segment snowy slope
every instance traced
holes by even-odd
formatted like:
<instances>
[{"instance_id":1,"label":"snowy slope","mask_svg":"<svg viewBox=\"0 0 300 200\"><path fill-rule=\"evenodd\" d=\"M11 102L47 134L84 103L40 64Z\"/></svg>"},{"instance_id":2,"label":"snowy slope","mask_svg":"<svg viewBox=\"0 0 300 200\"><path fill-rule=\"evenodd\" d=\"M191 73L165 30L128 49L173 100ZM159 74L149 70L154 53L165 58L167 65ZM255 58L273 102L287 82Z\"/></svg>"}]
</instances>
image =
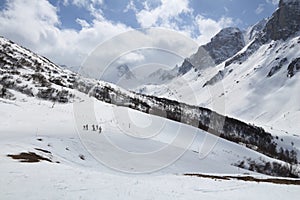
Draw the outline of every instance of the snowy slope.
<instances>
[{"instance_id":1,"label":"snowy slope","mask_svg":"<svg viewBox=\"0 0 300 200\"><path fill-rule=\"evenodd\" d=\"M286 42L279 41L270 43L262 46L258 51L242 64L237 63L225 68L222 64L217 67L220 69L221 74L211 81L214 76L210 75L207 70L207 79L196 78L192 73L187 74L184 78L189 83L188 87L197 92L190 94L185 93L192 90L184 87L179 87L180 83L178 80L164 87L173 92L168 94L165 90L160 91L159 87L153 88L149 87L145 92L155 95L163 96L169 98L176 98L185 102L193 104L196 103L189 101L194 99L193 96L196 96L198 105L202 105L209 108L212 108L213 101L217 101L217 99L212 99L208 92L220 84L225 88L220 91L220 99L224 94L225 98L226 113L231 116L259 125L268 127L270 126L276 129L282 129L292 134L299 134L300 127L296 124L291 122L300 117L299 112L300 107L298 102L299 96L298 90L300 82L298 74L295 74L292 78L288 77L288 72L287 68L292 61L299 57L300 47L299 42L300 38L296 37ZM202 87L207 83L208 87ZM217 83L217 85L211 85Z\"/></svg>"},{"instance_id":2,"label":"snowy slope","mask_svg":"<svg viewBox=\"0 0 300 200\"><path fill-rule=\"evenodd\" d=\"M54 159L62 163L67 162L74 162L80 165L86 163L90 165L96 165L95 161L81 145L80 138L76 129L77 125L73 115L73 104L57 104L52 109L52 104L46 101L41 101L30 98L30 102L19 102L12 104L8 101L1 103L1 129L2 153L18 153L18 151L31 150L35 148L47 149L53 153ZM116 119L115 113L124 110L129 111L131 116L136 116L131 121L132 124L142 121L148 121L150 116L128 109L114 106L100 102L95 100L95 110L100 124L102 124L103 134L110 138L117 144L128 151L145 152L155 149L159 149L171 141L177 136L173 133L182 125L178 123L159 118L153 122L157 123L143 129L143 134L146 136L156 131L155 127L161 125L161 119L164 125L157 135L148 139L139 141L135 140L123 133L119 123ZM187 153L173 165L166 170L170 173L196 172L225 173L233 174L242 171L236 167L231 165L237 162L241 158L250 156L257 159L263 155L239 145L220 139L216 145L213 152L208 157L203 160L198 159L198 152L207 134L204 132L188 126L185 126L186 131L193 132L197 132L197 137ZM86 162L80 162L78 154L83 154L88 157ZM138 134L140 131L133 126L128 130L134 134ZM70 153L65 149L70 148ZM36 139L42 138L42 142ZM111 153L108 150L107 154ZM224 155L227 155L225 160ZM102 164L98 163L99 167Z\"/></svg>"},{"instance_id":3,"label":"snowy slope","mask_svg":"<svg viewBox=\"0 0 300 200\"><path fill-rule=\"evenodd\" d=\"M240 121L235 119L223 116L208 109L189 105L171 100L158 98L154 96L147 96L129 92L115 85L100 81L85 78L67 70L63 70L46 59L39 56L1 37L1 63L2 67L0 76L1 98L18 101L29 101L24 98L17 98L16 94L20 93L26 96L33 97L51 102L53 107L58 103L85 102L83 94L93 97L100 101L119 106L131 108L145 113L165 118L195 127L221 137L225 139L248 147L271 157L293 164L297 164L299 158L300 152L297 140L285 139L283 142L283 136L279 137L274 137L269 133L258 127ZM251 168L252 170L271 175L292 176L287 170L283 174L281 170L269 171ZM189 98L190 92L181 82L178 88L183 88L186 94L185 97ZM123 124L129 118L119 113L116 117L123 117L121 120ZM193 78L193 70L185 75ZM85 109L90 109L89 113L93 112L92 108L89 104ZM186 137L189 131L181 134ZM249 165L241 166L248 169ZM221 77L227 74L221 73ZM142 121L140 124L148 123ZM84 109L79 112L86 112ZM296 170L294 174L299 174ZM208 85L214 85L213 81L212 83ZM85 123L80 120L79 123ZM82 120L86 120L85 116ZM92 121L91 117L88 121ZM291 70L292 74L295 71ZM86 124L79 124L82 126Z\"/></svg>"},{"instance_id":4,"label":"snowy slope","mask_svg":"<svg viewBox=\"0 0 300 200\"><path fill-rule=\"evenodd\" d=\"M264 192L267 188L278 191L278 193L273 193L274 197L282 196L286 198L295 199L298 194L298 186L292 186L261 183L262 184L232 180L214 181L216 180L182 176L186 173L237 174L246 173L256 175L251 172L240 169L231 165L244 157L257 160L262 159L270 160L270 159L254 151L221 139L217 142L210 154L203 159L199 159L198 151L207 133L191 127L185 127L191 131L198 131L198 136L185 154L179 159L168 167L151 175L137 175L123 174L101 165L83 146L75 129L72 104L58 104L53 107L51 102L25 97L21 94L14 94L19 98L24 98L26 102L20 102L5 100L1 102L1 127L0 135L1 157L0 172L1 176L0 199L11 199L22 198L31 199L76 198L91 199L99 197L109 199L147 199L151 197L158 199L182 199L207 198L212 195L217 199L229 199L241 197L247 192L251 192L252 196L246 195L245 199L258 197L271 196ZM159 147L175 135L166 129L161 132L162 136L157 136L140 145L124 135L117 129L118 125L114 120L113 109L122 109L95 100L95 109L101 111L97 113L97 117L103 124L103 133L110 137L114 142L129 151L139 152ZM22 163L6 156L10 154L17 154L22 152L32 152L51 159L52 163L44 161L36 163ZM165 119L166 126L175 128L182 125ZM136 120L148 120L148 115L139 113ZM145 128L145 132L154 130ZM135 111L128 110L134 115Z\"/></svg>"},{"instance_id":5,"label":"snowy slope","mask_svg":"<svg viewBox=\"0 0 300 200\"><path fill-rule=\"evenodd\" d=\"M296 200L299 196L299 185L280 185L265 183L248 182L232 180L231 181L221 180L206 179L195 177L186 177L177 175L147 176L119 176L115 174L110 174L99 171L91 171L81 167L43 163L37 164L17 164L7 161L1 165L1 170L0 174L3 178L0 181L1 186L0 191L0 195L2 199L50 199L112 199L110 200L129 199L156 199L167 200L180 199L184 200L201 199L229 200L236 199L243 199L247 200L258 199L287 199ZM23 186L26 182L26 187Z\"/></svg>"}]
</instances>

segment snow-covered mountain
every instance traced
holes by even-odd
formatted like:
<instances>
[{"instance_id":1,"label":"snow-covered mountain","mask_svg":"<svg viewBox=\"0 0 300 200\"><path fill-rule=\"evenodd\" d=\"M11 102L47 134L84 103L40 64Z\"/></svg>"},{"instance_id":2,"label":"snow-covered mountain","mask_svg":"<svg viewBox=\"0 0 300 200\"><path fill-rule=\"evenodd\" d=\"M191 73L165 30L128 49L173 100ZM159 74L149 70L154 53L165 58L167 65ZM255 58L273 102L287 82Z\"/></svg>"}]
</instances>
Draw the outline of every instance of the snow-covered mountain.
<instances>
[{"instance_id":1,"label":"snow-covered mountain","mask_svg":"<svg viewBox=\"0 0 300 200\"><path fill-rule=\"evenodd\" d=\"M170 82L173 78L177 76L178 72L178 68L177 66L170 70L166 69L163 67L160 68L159 65L158 65L153 64L147 67L151 68L152 66L155 65L158 69L152 72L152 70L139 70L139 66L137 66L133 67L126 64L120 64L122 65L118 65L115 67L111 67L104 71L104 72L99 79L104 81L118 85L124 88L124 89L131 90L137 88L142 85L146 85L149 84L158 85ZM142 65L143 69L146 67Z\"/></svg>"},{"instance_id":2,"label":"snow-covered mountain","mask_svg":"<svg viewBox=\"0 0 300 200\"><path fill-rule=\"evenodd\" d=\"M245 33L235 28L229 28L222 31L206 45L184 61L182 66L175 68L173 72L161 70L153 74L157 81L172 80L168 83L143 87L142 94L131 92L113 84L88 78L60 67L43 57L4 38L0 38L0 176L0 199L32 197L27 188L19 187L25 182L29 188L36 190L35 197L41 199L46 197L61 198L76 198L85 191L92 197L98 198L100 194L108 199L118 199L121 192L123 199L131 198L130 188L135 188L135 195L144 197L147 189L153 197L158 191L164 199L206 197L211 199L211 192L216 199L232 199L233 194L252 193L242 199L261 198L261 192L267 188L275 192L265 198L297 198L299 193L298 186L289 186L284 184L299 184L299 179L271 178L265 175L291 177L299 177L300 127L297 121L300 116L299 98L300 68L299 2L294 0L280 1L280 7L271 18L254 26ZM146 169L155 169L161 160L168 160L173 152L184 152L181 156L171 161L153 176L136 176L128 174L122 174L103 166L86 146L93 147L99 151L103 157L111 158L116 165L127 172L137 173L144 164ZM103 144L99 136L104 136L126 151L141 154L170 146L173 151L147 160L124 160L122 156ZM84 106L87 100L92 100L97 122L102 128L101 134L89 129L86 133L88 141L77 134L90 121L76 121L76 117L86 118L88 110L74 115L77 106ZM117 76L128 80L136 78L128 66L122 65L117 68ZM225 100L225 116L216 112L215 103ZM195 133L193 140L185 145L186 139L191 133ZM225 47L219 46L219 42L229 44ZM255 180L262 183L250 183ZM182 136L178 142L178 135Z\"/></svg>"},{"instance_id":3,"label":"snow-covered mountain","mask_svg":"<svg viewBox=\"0 0 300 200\"><path fill-rule=\"evenodd\" d=\"M202 71L207 68L216 66L234 55L244 47L245 45L243 34L238 28L234 28L230 27L231 28L226 28L220 31L217 35L212 38L210 42L205 45L199 47L198 51L189 58L185 59L182 65L179 69L179 75L184 75L192 69L195 71Z\"/></svg>"},{"instance_id":4,"label":"snow-covered mountain","mask_svg":"<svg viewBox=\"0 0 300 200\"><path fill-rule=\"evenodd\" d=\"M144 93L174 99L188 103L202 106L213 109L215 103L219 101L224 101L227 115L240 119L250 123L258 124L269 131L282 135L300 135L300 125L292 123L300 117L300 109L298 101L300 97L298 92L300 85L299 69L300 47L300 2L283 0L279 4L278 8L270 18L262 21L252 27L244 34L246 45L231 56L223 60L220 64L200 69L196 72L187 64L186 60L182 63L185 69L183 75L172 80L172 82L161 86L147 86L138 89ZM219 93L212 97L212 94L215 92Z\"/></svg>"},{"instance_id":5,"label":"snow-covered mountain","mask_svg":"<svg viewBox=\"0 0 300 200\"><path fill-rule=\"evenodd\" d=\"M133 88L138 86L140 83L137 78L136 74L135 74L132 72L127 64L122 64L107 68L99 78L99 80L101 80L118 85L122 86L127 89Z\"/></svg>"},{"instance_id":6,"label":"snow-covered mountain","mask_svg":"<svg viewBox=\"0 0 300 200\"><path fill-rule=\"evenodd\" d=\"M192 69L197 72L197 71L202 70L209 67L215 66L220 63L234 55L244 47L245 43L243 34L238 28L230 27L222 30L215 36L211 40L210 42L205 45L199 47L197 52L189 57L185 59L181 66L176 66L170 70L159 69L148 76L146 84L152 84L154 85L168 83L177 77L184 75ZM140 89L140 84L138 89Z\"/></svg>"},{"instance_id":7,"label":"snow-covered mountain","mask_svg":"<svg viewBox=\"0 0 300 200\"><path fill-rule=\"evenodd\" d=\"M124 64L122 65L120 65L117 67L118 71L117 75L120 77L124 77L123 76L127 79L132 79L136 78L135 76L130 70L128 66L129 65Z\"/></svg>"}]
</instances>

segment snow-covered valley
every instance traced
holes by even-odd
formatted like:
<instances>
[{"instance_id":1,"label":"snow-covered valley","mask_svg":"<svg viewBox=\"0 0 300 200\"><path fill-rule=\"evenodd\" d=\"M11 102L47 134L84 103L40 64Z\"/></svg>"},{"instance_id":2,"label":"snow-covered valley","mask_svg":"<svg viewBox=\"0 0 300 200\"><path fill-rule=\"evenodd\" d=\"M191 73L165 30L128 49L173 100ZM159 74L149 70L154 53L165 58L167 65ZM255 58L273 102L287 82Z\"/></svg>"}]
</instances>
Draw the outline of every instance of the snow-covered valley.
<instances>
[{"instance_id":1,"label":"snow-covered valley","mask_svg":"<svg viewBox=\"0 0 300 200\"><path fill-rule=\"evenodd\" d=\"M138 36L150 34L151 30L130 31L125 34L125 42L116 37L112 42L103 43L105 48L100 51L95 50L85 62L78 72L70 71L67 66L62 67L4 37L0 38L0 199L182 199L244 199L299 199L300 183L300 106L299 101L300 73L300 3L296 0L280 0L278 9L271 16L244 30L234 27L228 27L221 30L207 44L200 46L194 54L186 55L188 51L184 48L178 48L185 52L180 56L161 49L158 54L153 48L144 51L147 55L143 56L141 50L136 50L135 42L127 38L134 38L148 47L149 41L139 40ZM164 45L171 47L171 41L179 39L159 28L156 34L170 37ZM99 64L107 74L98 80ZM130 47L136 51L123 53L123 58L118 54ZM148 65L140 64L147 57L153 62ZM175 64L163 69L169 60ZM105 63L111 63L112 68L105 68ZM160 66L155 64L161 60L166 61ZM125 63L132 58L137 59L132 63ZM112 63L107 54L115 59ZM182 41L195 43L188 39ZM124 46L117 48L122 42ZM165 43L159 39L158 43Z\"/></svg>"},{"instance_id":2,"label":"snow-covered valley","mask_svg":"<svg viewBox=\"0 0 300 200\"><path fill-rule=\"evenodd\" d=\"M244 157L250 157L257 160L261 159L272 160L261 154L237 144L219 138L208 155L201 159L201 145L208 134L195 128L185 127L191 132L197 132L197 136L182 157L159 171L149 174L138 174L124 173L111 169L97 161L83 144L77 131L73 114L73 104L56 104L53 108L51 102L26 97L17 95L25 101L16 102L7 100L1 101L1 162L0 166L1 180L1 186L0 193L1 199L17 199L21 198L40 199L53 199L57 198L68 199L121 199L186 199L203 198L226 199L239 198L248 199L259 198L276 199L285 198L296 199L300 187L296 185L281 185L270 183L247 182L238 180L217 180L210 178L188 177L183 174L188 173L193 173L227 175L238 175L243 176L250 175L262 178L268 177L261 175L231 165ZM165 128L154 138L143 140L135 140L123 134L114 119L114 109L123 109L104 103L95 100L95 108L99 121L103 128L102 134L106 135L116 144L130 152L145 152L160 148L174 138L172 127L177 128L184 125L164 119ZM43 161L34 163L20 162L7 156L12 154L16 155L22 152L31 152L51 160L53 162ZM138 118L131 122L148 120L149 116L140 113ZM157 162L166 158L158 157ZM154 130L144 128L145 132ZM130 131L135 132L133 125ZM126 110L131 113L136 111ZM105 154L111 154L108 150Z\"/></svg>"}]
</instances>

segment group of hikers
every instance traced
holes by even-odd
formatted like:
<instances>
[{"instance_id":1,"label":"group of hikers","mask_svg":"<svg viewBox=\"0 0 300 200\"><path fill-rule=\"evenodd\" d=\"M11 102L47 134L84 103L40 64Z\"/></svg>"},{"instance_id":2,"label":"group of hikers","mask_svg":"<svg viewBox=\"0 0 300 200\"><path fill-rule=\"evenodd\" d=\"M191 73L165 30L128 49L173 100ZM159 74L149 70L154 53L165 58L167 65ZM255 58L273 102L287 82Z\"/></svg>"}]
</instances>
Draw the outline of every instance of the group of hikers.
<instances>
[{"instance_id":1,"label":"group of hikers","mask_svg":"<svg viewBox=\"0 0 300 200\"><path fill-rule=\"evenodd\" d=\"M93 125L86 124L84 125L83 126L83 130L85 131L89 131L89 129L92 131L96 132L97 130L99 133L99 135L102 131L102 127L100 125L96 125L92 124ZM130 122L128 125L129 130L131 127Z\"/></svg>"},{"instance_id":2,"label":"group of hikers","mask_svg":"<svg viewBox=\"0 0 300 200\"><path fill-rule=\"evenodd\" d=\"M91 130L94 131L98 131L100 134L102 131L102 127L99 125L93 125L95 124L91 125ZM83 130L88 131L89 129L89 125L87 124L85 125L83 125Z\"/></svg>"}]
</instances>

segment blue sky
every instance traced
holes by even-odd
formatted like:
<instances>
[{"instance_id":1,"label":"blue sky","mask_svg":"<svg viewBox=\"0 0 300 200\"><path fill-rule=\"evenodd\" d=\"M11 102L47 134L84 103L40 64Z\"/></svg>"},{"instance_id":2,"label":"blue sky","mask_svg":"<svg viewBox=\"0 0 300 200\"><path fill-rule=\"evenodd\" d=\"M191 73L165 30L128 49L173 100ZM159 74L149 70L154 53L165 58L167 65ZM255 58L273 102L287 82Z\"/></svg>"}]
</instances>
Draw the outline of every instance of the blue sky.
<instances>
[{"instance_id":1,"label":"blue sky","mask_svg":"<svg viewBox=\"0 0 300 200\"><path fill-rule=\"evenodd\" d=\"M116 35L129 30L137 28L156 27L163 27L177 31L193 39L200 45L206 43L213 36L224 27L235 26L244 29L262 19L270 16L277 7L279 0L8 0L4 1L0 1L0 35L10 39L39 53L48 57L58 64L64 64L72 66L78 66L88 54L92 50L100 43Z\"/></svg>"}]
</instances>

